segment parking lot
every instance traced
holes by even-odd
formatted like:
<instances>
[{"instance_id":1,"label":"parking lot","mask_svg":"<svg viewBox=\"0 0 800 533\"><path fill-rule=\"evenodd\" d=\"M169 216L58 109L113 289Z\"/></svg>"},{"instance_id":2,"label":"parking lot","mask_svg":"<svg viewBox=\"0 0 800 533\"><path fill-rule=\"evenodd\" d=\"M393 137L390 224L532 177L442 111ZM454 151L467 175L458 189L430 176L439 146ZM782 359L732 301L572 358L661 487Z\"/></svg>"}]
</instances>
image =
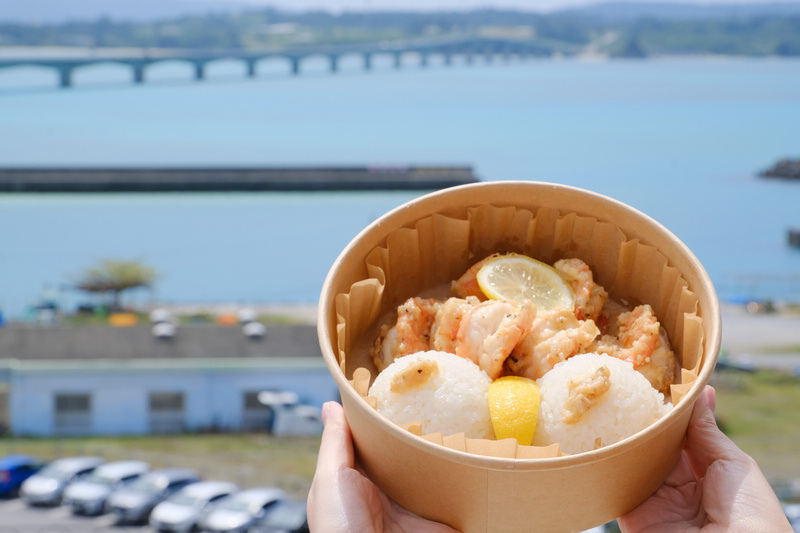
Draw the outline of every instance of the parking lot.
<instances>
[{"instance_id":1,"label":"parking lot","mask_svg":"<svg viewBox=\"0 0 800 533\"><path fill-rule=\"evenodd\" d=\"M5 533L107 533L134 532L149 533L153 530L148 526L115 525L113 515L103 515L95 517L74 516L69 509L61 506L53 507L30 507L22 500L18 498L10 499L0 499L0 532Z\"/></svg>"}]
</instances>

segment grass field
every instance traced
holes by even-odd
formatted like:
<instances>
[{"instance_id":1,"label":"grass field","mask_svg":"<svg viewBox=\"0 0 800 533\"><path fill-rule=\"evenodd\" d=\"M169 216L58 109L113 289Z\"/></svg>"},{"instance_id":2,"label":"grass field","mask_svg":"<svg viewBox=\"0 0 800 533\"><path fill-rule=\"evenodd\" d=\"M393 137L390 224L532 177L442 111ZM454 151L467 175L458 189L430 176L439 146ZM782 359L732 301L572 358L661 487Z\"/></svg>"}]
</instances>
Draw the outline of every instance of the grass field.
<instances>
[{"instance_id":1,"label":"grass field","mask_svg":"<svg viewBox=\"0 0 800 533\"><path fill-rule=\"evenodd\" d=\"M717 392L717 418L722 429L741 448L756 460L772 484L777 488L784 487L793 480L800 480L800 392L800 378L789 374L775 371L759 371L754 373L730 371L717 372L712 379Z\"/></svg>"}]
</instances>

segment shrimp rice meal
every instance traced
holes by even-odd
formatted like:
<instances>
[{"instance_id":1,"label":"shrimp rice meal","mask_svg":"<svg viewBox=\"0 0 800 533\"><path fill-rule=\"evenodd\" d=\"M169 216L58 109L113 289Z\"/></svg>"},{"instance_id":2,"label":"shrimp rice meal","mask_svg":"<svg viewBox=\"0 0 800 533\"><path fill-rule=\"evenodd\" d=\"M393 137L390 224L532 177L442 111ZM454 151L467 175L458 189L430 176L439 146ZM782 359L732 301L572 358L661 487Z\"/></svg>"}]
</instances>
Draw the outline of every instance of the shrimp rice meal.
<instances>
[{"instance_id":1,"label":"shrimp rice meal","mask_svg":"<svg viewBox=\"0 0 800 533\"><path fill-rule=\"evenodd\" d=\"M669 390L675 378L675 356L663 329L649 304L633 306L610 299L604 288L595 282L591 268L579 258L567 258L548 265L521 254L493 254L476 263L451 284L451 296L444 299L409 297L380 329L370 352L379 373L368 393L377 400L378 412L398 425L421 424L422 433L463 434L470 438L516 438L520 445L546 446L557 442L564 454L577 454L610 445L641 431L670 411Z\"/></svg>"}]
</instances>

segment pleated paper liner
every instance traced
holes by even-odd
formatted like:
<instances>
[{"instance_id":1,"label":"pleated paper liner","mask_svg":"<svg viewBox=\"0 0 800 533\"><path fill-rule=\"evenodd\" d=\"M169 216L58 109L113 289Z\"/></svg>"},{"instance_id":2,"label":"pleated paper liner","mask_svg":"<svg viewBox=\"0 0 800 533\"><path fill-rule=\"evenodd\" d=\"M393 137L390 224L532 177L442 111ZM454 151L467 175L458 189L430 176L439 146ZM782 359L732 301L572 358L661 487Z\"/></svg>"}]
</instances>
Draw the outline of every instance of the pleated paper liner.
<instances>
[{"instance_id":1,"label":"pleated paper liner","mask_svg":"<svg viewBox=\"0 0 800 533\"><path fill-rule=\"evenodd\" d=\"M467 532L516 531L533 520L541 531L581 531L616 518L641 502L661 484L677 459L693 403L714 367L719 347L720 330L718 300L704 270L682 243L658 223L625 205L588 191L543 183L499 182L452 188L420 198L381 217L351 242L331 269L320 300L319 328L322 352L339 388L362 465L389 496L414 512ZM611 299L650 304L666 332L676 356L675 384L671 386L672 411L648 428L616 444L581 454L563 455L557 444L548 447L520 446L513 440L468 439L462 435L420 435L420 424L401 429L378 414L367 390L377 373L369 352L381 324L395 320L397 306L411 296L447 298L450 283L476 262L493 252L519 252L549 264L563 258L577 257L586 262Z\"/></svg>"}]
</instances>

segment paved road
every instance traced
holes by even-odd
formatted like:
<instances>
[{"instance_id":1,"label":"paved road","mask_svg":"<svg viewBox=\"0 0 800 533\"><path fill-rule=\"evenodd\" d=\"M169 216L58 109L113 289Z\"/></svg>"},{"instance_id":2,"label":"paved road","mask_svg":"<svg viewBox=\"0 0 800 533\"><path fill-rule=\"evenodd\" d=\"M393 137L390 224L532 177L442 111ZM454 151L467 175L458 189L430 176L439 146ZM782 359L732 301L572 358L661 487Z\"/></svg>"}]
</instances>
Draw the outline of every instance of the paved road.
<instances>
[{"instance_id":1,"label":"paved road","mask_svg":"<svg viewBox=\"0 0 800 533\"><path fill-rule=\"evenodd\" d=\"M116 526L112 515L103 515L96 517L73 516L68 509L63 507L30 507L17 497L12 499L0 499L0 533L142 533L151 533L152 529L148 526Z\"/></svg>"},{"instance_id":2,"label":"paved road","mask_svg":"<svg viewBox=\"0 0 800 533\"><path fill-rule=\"evenodd\" d=\"M800 372L800 354L797 349L800 345L800 315L783 313L765 314L750 314L741 306L726 305L722 307L722 349L730 362L751 367Z\"/></svg>"},{"instance_id":3,"label":"paved road","mask_svg":"<svg viewBox=\"0 0 800 533\"><path fill-rule=\"evenodd\" d=\"M743 306L723 305L721 310L722 324L722 347L734 353L743 352L762 351L766 348L772 348L795 347L800 345L800 314L780 313L764 313L758 314L748 313Z\"/></svg>"}]
</instances>

